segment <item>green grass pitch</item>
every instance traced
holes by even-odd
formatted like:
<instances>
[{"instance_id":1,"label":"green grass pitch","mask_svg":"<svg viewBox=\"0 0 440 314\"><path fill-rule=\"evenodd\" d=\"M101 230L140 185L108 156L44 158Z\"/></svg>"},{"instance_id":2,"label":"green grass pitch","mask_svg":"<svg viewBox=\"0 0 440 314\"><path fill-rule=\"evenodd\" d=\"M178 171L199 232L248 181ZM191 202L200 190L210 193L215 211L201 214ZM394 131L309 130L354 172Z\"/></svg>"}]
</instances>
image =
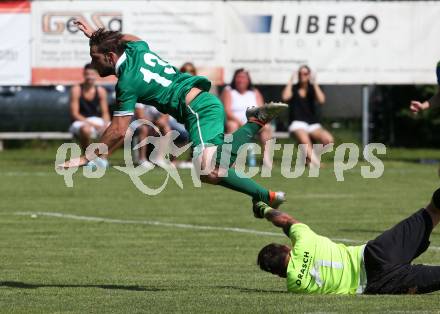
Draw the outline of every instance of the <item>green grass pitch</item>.
<instances>
[{"instance_id":1,"label":"green grass pitch","mask_svg":"<svg viewBox=\"0 0 440 314\"><path fill-rule=\"evenodd\" d=\"M79 174L74 176L74 188L67 188L53 169L55 150L51 148L44 150L8 150L0 153L0 312L7 313L143 313L207 313L386 312L436 312L440 310L440 293L418 296L317 296L286 294L284 280L262 272L256 267L256 255L261 247L273 241L287 243L281 232L265 221L253 218L249 199L244 195L213 186L193 187L188 171L181 171L184 184L183 191L171 181L163 193L153 197L141 194L126 175L111 168L103 179L88 179ZM263 185L288 192L288 200L283 209L309 225L318 233L334 238L354 241L347 244L365 242L426 204L433 190L439 186L437 166L388 160L385 164L385 175L379 179L362 179L359 166L345 173L345 182L336 182L330 162L318 178L284 179L277 168L272 178L256 179ZM431 247L417 262L440 264L440 234L436 229L431 238ZM79 220L67 217L32 216L21 212L47 212L86 217L99 217L114 220L100 221ZM155 170L144 178L151 185L160 185L164 178L164 171ZM229 227L279 233L279 235L244 233L220 229ZM172 224L221 227L216 230L177 227ZM152 225L145 222L156 221L170 225ZM437 153L431 153L431 157L439 157ZM113 162L120 163L120 155Z\"/></svg>"}]
</instances>

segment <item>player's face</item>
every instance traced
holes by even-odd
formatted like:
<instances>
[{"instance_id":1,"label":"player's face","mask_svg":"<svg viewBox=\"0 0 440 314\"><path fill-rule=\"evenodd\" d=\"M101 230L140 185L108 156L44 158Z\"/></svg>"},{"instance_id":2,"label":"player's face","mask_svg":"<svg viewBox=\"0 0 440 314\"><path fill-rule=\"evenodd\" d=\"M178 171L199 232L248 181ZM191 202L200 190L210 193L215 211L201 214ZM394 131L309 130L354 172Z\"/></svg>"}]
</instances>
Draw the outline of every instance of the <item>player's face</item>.
<instances>
[{"instance_id":1,"label":"player's face","mask_svg":"<svg viewBox=\"0 0 440 314\"><path fill-rule=\"evenodd\" d=\"M242 91L246 91L248 88L250 83L248 73L243 71L244 72L240 72L236 75L235 82L237 90L241 92Z\"/></svg>"},{"instance_id":2,"label":"player's face","mask_svg":"<svg viewBox=\"0 0 440 314\"><path fill-rule=\"evenodd\" d=\"M305 83L309 81L310 74L308 69L305 68L301 68L299 71L299 80L301 83Z\"/></svg>"},{"instance_id":3,"label":"player's face","mask_svg":"<svg viewBox=\"0 0 440 314\"><path fill-rule=\"evenodd\" d=\"M97 71L101 77L105 77L111 75L115 73L115 68L113 64L111 62L111 58L107 55L103 54L105 53L98 52L98 48L96 46L92 46L91 48L90 46L90 55L92 59L91 63L93 66Z\"/></svg>"},{"instance_id":4,"label":"player's face","mask_svg":"<svg viewBox=\"0 0 440 314\"><path fill-rule=\"evenodd\" d=\"M98 74L98 73L96 70L92 69L85 69L83 75L84 75L84 79L85 83L92 85L94 84L97 78Z\"/></svg>"},{"instance_id":5,"label":"player's face","mask_svg":"<svg viewBox=\"0 0 440 314\"><path fill-rule=\"evenodd\" d=\"M275 275L277 275L282 278L286 278L287 276L287 268L290 258L290 254L291 248L285 245L283 245L283 250L285 253L285 259L284 264L287 266L282 271L278 272L271 272Z\"/></svg>"}]
</instances>

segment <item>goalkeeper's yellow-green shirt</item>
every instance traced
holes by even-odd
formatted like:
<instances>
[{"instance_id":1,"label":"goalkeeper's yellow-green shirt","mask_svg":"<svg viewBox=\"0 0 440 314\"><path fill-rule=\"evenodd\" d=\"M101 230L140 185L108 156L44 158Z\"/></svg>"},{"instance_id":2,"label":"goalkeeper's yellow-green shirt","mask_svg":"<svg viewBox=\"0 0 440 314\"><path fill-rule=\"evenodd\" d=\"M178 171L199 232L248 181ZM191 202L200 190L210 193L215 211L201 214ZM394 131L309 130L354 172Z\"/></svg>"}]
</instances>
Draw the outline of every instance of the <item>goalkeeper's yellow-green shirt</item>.
<instances>
[{"instance_id":1,"label":"goalkeeper's yellow-green shirt","mask_svg":"<svg viewBox=\"0 0 440 314\"><path fill-rule=\"evenodd\" d=\"M314 232L305 224L299 223L291 226L289 234L293 246L290 255L290 259L287 270L287 285L288 291L298 293L325 294L351 294L362 293L366 283L365 269L363 265L363 251L366 245L358 246L346 246L342 244L337 244L325 237L318 235Z\"/></svg>"}]
</instances>

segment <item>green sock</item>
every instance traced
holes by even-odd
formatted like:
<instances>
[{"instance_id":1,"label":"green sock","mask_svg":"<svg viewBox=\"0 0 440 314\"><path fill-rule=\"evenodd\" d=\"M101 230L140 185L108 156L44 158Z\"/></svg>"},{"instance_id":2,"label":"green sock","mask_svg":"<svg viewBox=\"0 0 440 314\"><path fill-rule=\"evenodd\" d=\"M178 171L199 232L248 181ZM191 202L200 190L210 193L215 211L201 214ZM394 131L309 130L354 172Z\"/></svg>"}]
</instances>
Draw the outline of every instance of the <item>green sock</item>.
<instances>
[{"instance_id":1,"label":"green sock","mask_svg":"<svg viewBox=\"0 0 440 314\"><path fill-rule=\"evenodd\" d=\"M259 124L252 122L248 122L245 124L232 134L233 138L232 142L223 146L225 147L219 146L217 154L217 164L220 164L222 148L230 150L229 155L230 153L229 166L223 165L226 169L227 168L234 163L237 158L238 151L243 145L252 142L254 136L258 133L261 128Z\"/></svg>"},{"instance_id":2,"label":"green sock","mask_svg":"<svg viewBox=\"0 0 440 314\"><path fill-rule=\"evenodd\" d=\"M249 178L244 178L238 176L235 169L229 168L227 173L227 177L222 177L218 185L220 185L238 192L244 193L252 197L253 200L258 201L262 201L269 204L269 190L266 189L259 185L254 181Z\"/></svg>"}]
</instances>

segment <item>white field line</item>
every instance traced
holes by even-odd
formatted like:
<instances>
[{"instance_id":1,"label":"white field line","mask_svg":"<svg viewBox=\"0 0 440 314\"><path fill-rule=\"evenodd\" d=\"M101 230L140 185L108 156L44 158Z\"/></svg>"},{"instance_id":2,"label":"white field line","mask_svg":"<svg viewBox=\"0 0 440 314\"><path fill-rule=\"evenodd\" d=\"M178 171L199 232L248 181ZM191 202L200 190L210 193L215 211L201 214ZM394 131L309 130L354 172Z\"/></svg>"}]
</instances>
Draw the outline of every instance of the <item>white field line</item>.
<instances>
[{"instance_id":1,"label":"white field line","mask_svg":"<svg viewBox=\"0 0 440 314\"><path fill-rule=\"evenodd\" d=\"M354 194L341 194L333 193L335 194L315 193L307 193L305 194L299 194L294 196L293 198L296 199L306 199L310 198L315 199L328 199L353 198L357 196Z\"/></svg>"},{"instance_id":2,"label":"white field line","mask_svg":"<svg viewBox=\"0 0 440 314\"><path fill-rule=\"evenodd\" d=\"M125 220L109 218L76 215L53 212L17 212L14 214L24 216L33 215L75 220L94 222L101 222L117 224L128 224L147 225L168 227L177 228L199 230L222 231L260 235L271 236L286 236L281 232L276 233L274 232L269 232L250 229L230 227L222 227L174 223L170 223L157 221L141 220ZM346 243L357 244L365 243L368 241L362 241L345 238L331 238L332 240ZM430 250L440 251L440 247L434 246L429 246Z\"/></svg>"},{"instance_id":3,"label":"white field line","mask_svg":"<svg viewBox=\"0 0 440 314\"><path fill-rule=\"evenodd\" d=\"M8 172L0 172L0 176L49 176L58 174L55 171L51 172L34 172L16 171L10 172L12 171Z\"/></svg>"},{"instance_id":4,"label":"white field line","mask_svg":"<svg viewBox=\"0 0 440 314\"><path fill-rule=\"evenodd\" d=\"M188 224L172 223L156 221L142 220L125 220L109 218L76 215L53 212L17 212L14 214L24 216L33 215L75 220L94 222L101 222L117 224L128 224L147 225L169 227L176 228L200 230L220 231L224 231L240 233L245 233L258 235L275 236L286 236L281 232L269 232L243 228L227 227L209 226ZM348 243L362 243L360 241L342 238L333 238L333 240Z\"/></svg>"}]
</instances>

